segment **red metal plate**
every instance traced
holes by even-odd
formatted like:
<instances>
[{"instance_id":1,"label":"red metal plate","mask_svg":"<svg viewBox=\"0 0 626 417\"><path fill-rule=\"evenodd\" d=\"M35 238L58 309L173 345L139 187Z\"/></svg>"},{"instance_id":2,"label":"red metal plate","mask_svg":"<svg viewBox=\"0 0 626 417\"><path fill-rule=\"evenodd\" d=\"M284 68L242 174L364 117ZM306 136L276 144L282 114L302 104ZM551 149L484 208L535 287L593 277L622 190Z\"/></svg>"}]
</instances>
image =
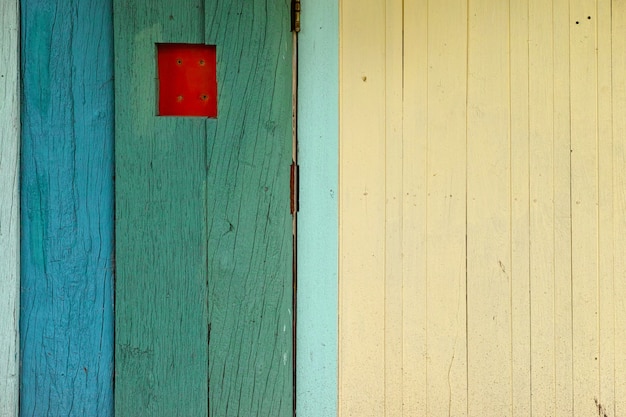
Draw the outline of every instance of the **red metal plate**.
<instances>
[{"instance_id":1,"label":"red metal plate","mask_svg":"<svg viewBox=\"0 0 626 417\"><path fill-rule=\"evenodd\" d=\"M217 117L217 88L216 65L216 49L214 45L189 44L157 44L158 80L158 115L163 116L194 116Z\"/></svg>"}]
</instances>

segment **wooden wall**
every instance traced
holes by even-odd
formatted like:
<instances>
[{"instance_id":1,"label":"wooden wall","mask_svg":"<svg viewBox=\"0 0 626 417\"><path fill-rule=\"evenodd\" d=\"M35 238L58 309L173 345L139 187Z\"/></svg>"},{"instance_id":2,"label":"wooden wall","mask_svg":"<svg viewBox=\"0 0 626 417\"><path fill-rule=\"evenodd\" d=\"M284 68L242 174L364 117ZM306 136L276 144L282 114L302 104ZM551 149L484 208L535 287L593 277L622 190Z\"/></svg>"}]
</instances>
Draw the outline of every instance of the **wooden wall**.
<instances>
[{"instance_id":1,"label":"wooden wall","mask_svg":"<svg viewBox=\"0 0 626 417\"><path fill-rule=\"evenodd\" d=\"M0 1L0 68L0 416L16 417L18 408L18 372L19 368L18 353L19 288L19 199L18 194L19 172L19 64L18 47L19 33L18 4L16 0Z\"/></svg>"},{"instance_id":2,"label":"wooden wall","mask_svg":"<svg viewBox=\"0 0 626 417\"><path fill-rule=\"evenodd\" d=\"M113 409L113 125L112 8L110 0L67 1L21 0L21 27L23 99L22 105L21 250L21 380L20 407L22 415L75 416L111 416Z\"/></svg>"},{"instance_id":3,"label":"wooden wall","mask_svg":"<svg viewBox=\"0 0 626 417\"><path fill-rule=\"evenodd\" d=\"M359 2L346 0L341 3L340 32L340 179L339 400L341 416L546 415L558 416L619 415L626 413L626 313L625 214L626 84L626 3L607 0L500 1L468 0Z\"/></svg>"},{"instance_id":4,"label":"wooden wall","mask_svg":"<svg viewBox=\"0 0 626 417\"><path fill-rule=\"evenodd\" d=\"M121 296L118 300L118 367L115 375L118 412L196 413L262 413L266 415L292 415L293 403L292 219L289 210L289 176L292 153L292 66L288 0L222 3L211 1L180 4L140 5L118 2L118 31L119 109L135 97L131 111L119 110L118 175L119 228L118 245ZM112 2L22 0L22 189L21 384L20 408L23 415L82 416L113 416L113 17ZM17 412L17 245L18 75L17 6L2 2L0 51L11 59L0 62L0 123L2 127L0 200L1 272L3 321L0 329L1 415ZM219 44L219 71L221 120L161 118L154 124L154 101L145 101L154 91L154 44L157 40ZM127 270L147 270L147 265L125 262L134 256L145 256L154 275L137 273L149 283L158 282L161 305L154 303L146 286L125 297ZM201 353L187 363L161 355L160 346L187 345L193 334L201 342L184 353ZM168 273L182 264L186 247L198 255L201 273L184 268ZM134 321L124 314L128 311L143 313L136 304L158 312ZM145 146L154 131L157 140L169 137L172 146ZM152 35L157 16L165 26L161 38ZM157 175L143 176L143 162L156 167ZM177 204L171 213L162 210L167 198ZM188 132L199 133L200 142L185 141ZM150 341L150 324L162 332ZM165 392L170 402L164 406L157 394ZM142 338L139 347L133 344L137 330ZM140 100L132 94L147 87ZM123 136L134 126L139 134ZM125 379L129 367L136 378ZM196 387L186 383L195 375ZM151 13L135 13L145 6ZM184 319L171 312L179 308ZM155 279L163 273L169 281ZM142 23L152 28L123 23ZM200 288L185 284L194 281Z\"/></svg>"}]
</instances>

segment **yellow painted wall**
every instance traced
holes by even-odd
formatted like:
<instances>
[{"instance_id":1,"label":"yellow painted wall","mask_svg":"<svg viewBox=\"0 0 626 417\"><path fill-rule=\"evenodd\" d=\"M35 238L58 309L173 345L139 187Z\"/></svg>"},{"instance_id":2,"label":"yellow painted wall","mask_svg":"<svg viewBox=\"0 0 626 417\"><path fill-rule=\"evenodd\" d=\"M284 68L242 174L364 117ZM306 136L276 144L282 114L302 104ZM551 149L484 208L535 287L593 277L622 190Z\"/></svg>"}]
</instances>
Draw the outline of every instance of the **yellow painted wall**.
<instances>
[{"instance_id":1,"label":"yellow painted wall","mask_svg":"<svg viewBox=\"0 0 626 417\"><path fill-rule=\"evenodd\" d=\"M617 0L342 0L340 4L340 177L339 416L561 416L626 416L626 2Z\"/></svg>"}]
</instances>

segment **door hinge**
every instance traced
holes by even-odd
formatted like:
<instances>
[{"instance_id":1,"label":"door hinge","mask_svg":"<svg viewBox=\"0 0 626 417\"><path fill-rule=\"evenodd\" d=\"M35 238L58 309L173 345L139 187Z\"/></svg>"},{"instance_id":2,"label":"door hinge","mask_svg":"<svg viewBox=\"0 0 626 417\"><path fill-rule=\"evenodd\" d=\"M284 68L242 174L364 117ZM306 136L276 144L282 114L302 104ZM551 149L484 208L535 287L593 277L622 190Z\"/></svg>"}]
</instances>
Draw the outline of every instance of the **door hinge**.
<instances>
[{"instance_id":1,"label":"door hinge","mask_svg":"<svg viewBox=\"0 0 626 417\"><path fill-rule=\"evenodd\" d=\"M292 162L291 166L290 179L290 209L292 216L299 211L299 165L296 164L296 162Z\"/></svg>"},{"instance_id":2,"label":"door hinge","mask_svg":"<svg viewBox=\"0 0 626 417\"><path fill-rule=\"evenodd\" d=\"M291 11L292 14L291 19L292 23L291 28L292 32L296 32L296 33L300 31L300 23L301 9L301 5L300 0L292 0L292 4Z\"/></svg>"}]
</instances>

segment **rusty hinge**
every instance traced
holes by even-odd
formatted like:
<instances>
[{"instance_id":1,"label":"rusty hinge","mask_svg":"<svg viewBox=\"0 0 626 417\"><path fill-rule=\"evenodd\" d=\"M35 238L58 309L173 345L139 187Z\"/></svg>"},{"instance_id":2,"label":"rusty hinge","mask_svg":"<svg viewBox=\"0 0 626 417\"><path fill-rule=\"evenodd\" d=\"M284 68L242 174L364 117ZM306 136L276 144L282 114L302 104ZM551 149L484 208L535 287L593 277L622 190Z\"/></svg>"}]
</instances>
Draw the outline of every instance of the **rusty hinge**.
<instances>
[{"instance_id":1,"label":"rusty hinge","mask_svg":"<svg viewBox=\"0 0 626 417\"><path fill-rule=\"evenodd\" d=\"M299 190L299 167L294 160L291 165L290 182L290 210L292 215L299 211L299 198L298 194Z\"/></svg>"},{"instance_id":2,"label":"rusty hinge","mask_svg":"<svg viewBox=\"0 0 626 417\"><path fill-rule=\"evenodd\" d=\"M292 32L299 32L300 30L300 25L301 5L300 0L292 0L292 11L291 9L292 17L292 23L291 28Z\"/></svg>"}]
</instances>

